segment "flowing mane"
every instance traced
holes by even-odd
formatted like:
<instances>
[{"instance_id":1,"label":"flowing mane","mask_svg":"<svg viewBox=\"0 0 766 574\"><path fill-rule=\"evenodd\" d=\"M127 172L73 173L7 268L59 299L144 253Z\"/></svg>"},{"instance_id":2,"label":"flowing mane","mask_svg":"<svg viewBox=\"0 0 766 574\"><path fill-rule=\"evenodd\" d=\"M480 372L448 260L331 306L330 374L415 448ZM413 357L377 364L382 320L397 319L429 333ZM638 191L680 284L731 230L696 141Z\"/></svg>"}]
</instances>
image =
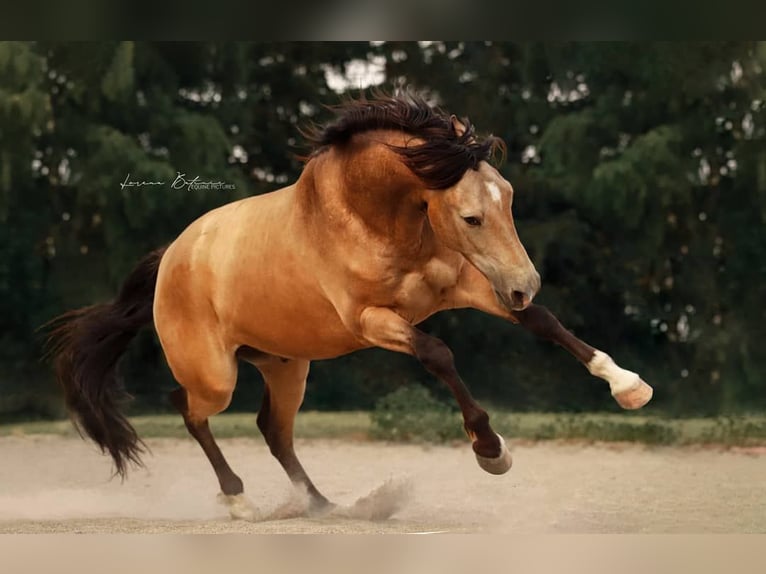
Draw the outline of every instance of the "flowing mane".
<instances>
[{"instance_id":1,"label":"flowing mane","mask_svg":"<svg viewBox=\"0 0 766 574\"><path fill-rule=\"evenodd\" d=\"M334 107L336 118L327 124L307 130L304 134L313 148L310 157L315 156L332 146L343 146L356 134L376 130L391 130L404 132L424 142L390 147L402 157L404 163L431 189L446 189L456 184L468 169L477 169L481 161L489 160L497 150L505 154L505 144L499 137L490 136L482 140L478 139L473 126L467 118L462 121L466 128L463 134L458 135L453 127L451 116L439 109L428 104L424 98L415 94L389 95L378 92L370 99L363 98L349 101Z\"/></svg>"}]
</instances>

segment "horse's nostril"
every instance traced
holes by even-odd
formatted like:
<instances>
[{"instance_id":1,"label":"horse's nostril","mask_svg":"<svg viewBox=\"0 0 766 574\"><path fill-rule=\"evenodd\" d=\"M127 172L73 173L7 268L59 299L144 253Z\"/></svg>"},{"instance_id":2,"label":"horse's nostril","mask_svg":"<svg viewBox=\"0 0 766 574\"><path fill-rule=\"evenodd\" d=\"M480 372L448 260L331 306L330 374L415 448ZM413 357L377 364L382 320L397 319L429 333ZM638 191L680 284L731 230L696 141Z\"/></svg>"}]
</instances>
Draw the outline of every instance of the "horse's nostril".
<instances>
[{"instance_id":1,"label":"horse's nostril","mask_svg":"<svg viewBox=\"0 0 766 574\"><path fill-rule=\"evenodd\" d=\"M514 308L518 309L522 309L528 306L530 299L526 293L519 291L514 290L511 294L511 298L512 302Z\"/></svg>"}]
</instances>

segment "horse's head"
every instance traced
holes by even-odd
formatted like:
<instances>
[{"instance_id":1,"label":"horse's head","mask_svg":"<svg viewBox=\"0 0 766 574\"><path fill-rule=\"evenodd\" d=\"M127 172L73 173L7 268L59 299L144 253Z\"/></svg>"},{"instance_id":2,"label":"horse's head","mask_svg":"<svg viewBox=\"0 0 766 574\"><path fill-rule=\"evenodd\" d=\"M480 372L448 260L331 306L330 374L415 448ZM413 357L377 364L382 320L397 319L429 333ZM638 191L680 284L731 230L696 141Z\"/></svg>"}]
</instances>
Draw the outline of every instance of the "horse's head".
<instances>
[{"instance_id":1,"label":"horse's head","mask_svg":"<svg viewBox=\"0 0 766 574\"><path fill-rule=\"evenodd\" d=\"M488 162L482 160L477 170L469 169L456 184L446 189L428 192L427 196L429 221L437 237L446 245L464 255L490 282L500 302L509 310L521 310L528 306L541 287L540 277L519 238L515 226L512 214L513 188ZM461 124L457 123L456 129L460 129Z\"/></svg>"},{"instance_id":2,"label":"horse's head","mask_svg":"<svg viewBox=\"0 0 766 574\"><path fill-rule=\"evenodd\" d=\"M345 191L346 201L372 227L379 220L380 233L397 233L396 220L401 220L402 206L409 208L418 233L422 228L422 206L427 203L427 215L434 233L444 245L463 254L491 283L501 304L509 310L520 310L528 306L540 287L540 278L518 237L511 212L513 188L487 161L495 150L505 148L499 138L491 137L481 140L475 136L472 125L433 107L421 97L410 94L391 96L379 94L373 100L351 101L341 107L336 121L309 135L315 147L311 157L317 157L331 148L354 159L337 162L337 176L344 184L333 188Z\"/></svg>"}]
</instances>

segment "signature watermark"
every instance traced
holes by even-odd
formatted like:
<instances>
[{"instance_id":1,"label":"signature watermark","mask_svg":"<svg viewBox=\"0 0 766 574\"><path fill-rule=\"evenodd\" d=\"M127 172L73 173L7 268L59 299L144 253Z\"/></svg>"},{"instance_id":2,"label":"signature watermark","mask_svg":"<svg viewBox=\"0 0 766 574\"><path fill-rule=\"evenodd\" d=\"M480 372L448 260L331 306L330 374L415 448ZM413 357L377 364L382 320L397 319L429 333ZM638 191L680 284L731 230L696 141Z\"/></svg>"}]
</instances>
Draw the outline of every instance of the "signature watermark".
<instances>
[{"instance_id":1,"label":"signature watermark","mask_svg":"<svg viewBox=\"0 0 766 574\"><path fill-rule=\"evenodd\" d=\"M169 185L171 189L180 190L185 189L189 191L206 190L233 190L237 188L234 184L222 181L208 181L202 180L199 175L191 178L185 173L177 172L177 176ZM127 188L160 187L168 186L168 182L162 181L132 180L129 172L124 181L120 183L120 187L123 191Z\"/></svg>"}]
</instances>

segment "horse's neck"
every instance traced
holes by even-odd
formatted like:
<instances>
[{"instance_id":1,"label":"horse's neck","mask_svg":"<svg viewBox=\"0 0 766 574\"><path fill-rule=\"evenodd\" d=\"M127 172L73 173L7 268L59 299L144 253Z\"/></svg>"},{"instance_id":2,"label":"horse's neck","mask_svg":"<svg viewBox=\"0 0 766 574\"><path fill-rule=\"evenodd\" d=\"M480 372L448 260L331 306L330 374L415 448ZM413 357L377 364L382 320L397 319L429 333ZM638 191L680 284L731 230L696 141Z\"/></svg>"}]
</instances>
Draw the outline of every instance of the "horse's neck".
<instances>
[{"instance_id":1,"label":"horse's neck","mask_svg":"<svg viewBox=\"0 0 766 574\"><path fill-rule=\"evenodd\" d=\"M365 177L364 173L348 173L349 165L336 162L331 158L320 158L320 162L313 159L306 167L297 185L300 195L303 199L307 215L318 225L324 225L331 234L335 225L347 228L350 224L363 232L369 233L377 241L387 242L403 251L422 251L433 239L425 211L419 204L419 200L412 193L412 181L403 180L376 165L376 171L385 175L381 177ZM364 169L359 166L351 166L351 171Z\"/></svg>"}]
</instances>

